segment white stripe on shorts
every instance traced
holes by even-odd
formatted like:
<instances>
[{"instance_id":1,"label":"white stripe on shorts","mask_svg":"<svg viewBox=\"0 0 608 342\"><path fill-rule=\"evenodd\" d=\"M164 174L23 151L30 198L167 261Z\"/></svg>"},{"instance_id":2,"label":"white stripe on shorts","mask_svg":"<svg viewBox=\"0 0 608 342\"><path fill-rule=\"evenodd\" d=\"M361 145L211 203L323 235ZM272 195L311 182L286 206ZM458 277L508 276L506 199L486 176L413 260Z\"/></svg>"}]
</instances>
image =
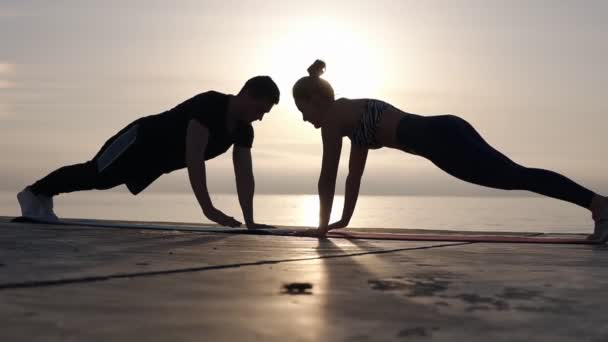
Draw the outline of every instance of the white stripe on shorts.
<instances>
[{"instance_id":1,"label":"white stripe on shorts","mask_svg":"<svg viewBox=\"0 0 608 342\"><path fill-rule=\"evenodd\" d=\"M99 174L109 166L119 157L135 142L137 137L138 125L134 125L134 126L122 134L113 141L97 159L97 167Z\"/></svg>"}]
</instances>

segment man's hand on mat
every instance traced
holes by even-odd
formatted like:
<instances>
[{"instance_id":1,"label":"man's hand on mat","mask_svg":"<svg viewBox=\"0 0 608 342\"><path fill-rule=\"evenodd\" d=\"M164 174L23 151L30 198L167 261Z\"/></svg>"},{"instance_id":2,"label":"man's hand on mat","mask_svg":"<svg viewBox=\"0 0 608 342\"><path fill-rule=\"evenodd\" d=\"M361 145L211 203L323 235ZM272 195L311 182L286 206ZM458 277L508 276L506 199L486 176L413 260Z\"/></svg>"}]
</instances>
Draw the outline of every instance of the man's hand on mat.
<instances>
[{"instance_id":1,"label":"man's hand on mat","mask_svg":"<svg viewBox=\"0 0 608 342\"><path fill-rule=\"evenodd\" d=\"M330 231L328 230L340 229L345 228L348 224L344 222L341 220L338 221L333 223L329 225L328 224L327 230Z\"/></svg>"},{"instance_id":2,"label":"man's hand on mat","mask_svg":"<svg viewBox=\"0 0 608 342\"><path fill-rule=\"evenodd\" d=\"M277 227L269 225L256 223L254 222L249 222L251 223L246 223L247 228L250 229L270 229L275 228Z\"/></svg>"},{"instance_id":3,"label":"man's hand on mat","mask_svg":"<svg viewBox=\"0 0 608 342\"><path fill-rule=\"evenodd\" d=\"M237 227L241 226L241 222L238 221L232 217L228 216L219 210L214 208L205 212L206 217L212 221L217 223L223 226L236 227Z\"/></svg>"}]
</instances>

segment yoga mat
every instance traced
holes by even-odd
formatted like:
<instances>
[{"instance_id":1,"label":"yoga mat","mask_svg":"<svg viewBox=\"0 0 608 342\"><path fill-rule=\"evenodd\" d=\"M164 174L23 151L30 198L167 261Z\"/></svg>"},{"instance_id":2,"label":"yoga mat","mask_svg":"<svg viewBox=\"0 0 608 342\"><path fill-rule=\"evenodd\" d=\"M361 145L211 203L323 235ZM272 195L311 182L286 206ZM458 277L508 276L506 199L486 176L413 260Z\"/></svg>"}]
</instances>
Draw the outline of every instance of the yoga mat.
<instances>
[{"instance_id":1,"label":"yoga mat","mask_svg":"<svg viewBox=\"0 0 608 342\"><path fill-rule=\"evenodd\" d=\"M420 234L398 233L377 233L365 232L343 231L333 231L328 234L329 237L352 239L400 240L398 241L437 241L460 242L476 242L499 243L531 243L554 244L598 244L598 242L588 240L582 238L547 236L541 233L537 235L508 235L490 234L486 235L480 234Z\"/></svg>"},{"instance_id":2,"label":"yoga mat","mask_svg":"<svg viewBox=\"0 0 608 342\"><path fill-rule=\"evenodd\" d=\"M330 231L326 237L333 238L408 241L431 241L464 242L509 243L571 244L582 244L589 245L598 244L598 242L587 240L583 237L577 238L570 235L564 237L539 233L535 234L523 233L521 235L493 233L463 233L453 232L447 234L419 233L387 233L383 232L377 233L367 231L363 232L354 230L343 229ZM168 224L134 223L108 222L82 219L76 220L61 220L56 222L22 217L17 217L10 221L16 223L30 223L55 225L120 229L154 230L238 234L268 235L301 237L296 234L304 228L288 229L277 228L273 229L259 229L253 230L241 228L223 228L211 226L201 226L182 224Z\"/></svg>"}]
</instances>

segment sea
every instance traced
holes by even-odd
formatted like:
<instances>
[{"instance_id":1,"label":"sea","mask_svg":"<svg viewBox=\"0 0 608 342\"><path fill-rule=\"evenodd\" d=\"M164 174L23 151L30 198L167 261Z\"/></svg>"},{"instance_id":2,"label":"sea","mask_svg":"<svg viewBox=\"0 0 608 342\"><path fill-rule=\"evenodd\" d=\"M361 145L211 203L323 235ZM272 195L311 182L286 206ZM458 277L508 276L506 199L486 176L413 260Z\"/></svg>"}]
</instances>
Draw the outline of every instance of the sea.
<instances>
[{"instance_id":1,"label":"sea","mask_svg":"<svg viewBox=\"0 0 608 342\"><path fill-rule=\"evenodd\" d=\"M359 199L349 227L370 228L397 228L443 230L525 232L590 233L594 227L589 211L566 202L544 197L469 197L447 196L375 196L361 195ZM91 191L60 195L55 198L55 211L60 217L73 218L195 223L211 223L203 214L192 193L143 193L135 197L127 192L109 191ZM300 226L313 227L317 225L319 214L319 196L312 194L256 194L254 201L254 215L256 222L281 226ZM236 194L212 194L212 200L215 207L242 222L242 216ZM14 192L0 191L0 216L18 216L20 212ZM337 194L332 211L332 222L341 218L343 198Z\"/></svg>"}]
</instances>

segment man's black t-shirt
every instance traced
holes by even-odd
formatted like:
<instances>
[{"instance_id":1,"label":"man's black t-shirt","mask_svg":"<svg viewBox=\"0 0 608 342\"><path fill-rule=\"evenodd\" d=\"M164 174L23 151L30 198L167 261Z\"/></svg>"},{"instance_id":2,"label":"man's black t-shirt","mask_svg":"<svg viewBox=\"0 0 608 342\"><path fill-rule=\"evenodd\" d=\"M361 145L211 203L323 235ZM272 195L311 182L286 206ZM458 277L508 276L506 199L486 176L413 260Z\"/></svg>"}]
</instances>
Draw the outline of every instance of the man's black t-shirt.
<instances>
[{"instance_id":1,"label":"man's black t-shirt","mask_svg":"<svg viewBox=\"0 0 608 342\"><path fill-rule=\"evenodd\" d=\"M207 161L225 152L233 145L251 148L254 136L253 129L250 123L239 122L232 133L228 131L226 125L226 116L229 100L231 96L213 91L209 91L192 97L169 111L140 118L125 128L126 129L138 124L137 138L127 162L130 171L128 176L127 186L132 193L136 194L140 192L161 175L185 167L186 132L189 122L194 119L206 127L209 131L209 137L205 157ZM107 143L122 133L119 133Z\"/></svg>"},{"instance_id":2,"label":"man's black t-shirt","mask_svg":"<svg viewBox=\"0 0 608 342\"><path fill-rule=\"evenodd\" d=\"M185 149L186 133L189 122L193 119L197 121L209 130L209 139L206 151L205 159L209 160L227 151L233 144L250 148L253 141L253 129L250 124L238 123L232 135L226 128L226 114L230 96L217 92L211 91L194 96L170 110L160 114L144 117L139 120L141 139L145 145L157 147L153 149L155 160L164 173L185 167Z\"/></svg>"}]
</instances>

